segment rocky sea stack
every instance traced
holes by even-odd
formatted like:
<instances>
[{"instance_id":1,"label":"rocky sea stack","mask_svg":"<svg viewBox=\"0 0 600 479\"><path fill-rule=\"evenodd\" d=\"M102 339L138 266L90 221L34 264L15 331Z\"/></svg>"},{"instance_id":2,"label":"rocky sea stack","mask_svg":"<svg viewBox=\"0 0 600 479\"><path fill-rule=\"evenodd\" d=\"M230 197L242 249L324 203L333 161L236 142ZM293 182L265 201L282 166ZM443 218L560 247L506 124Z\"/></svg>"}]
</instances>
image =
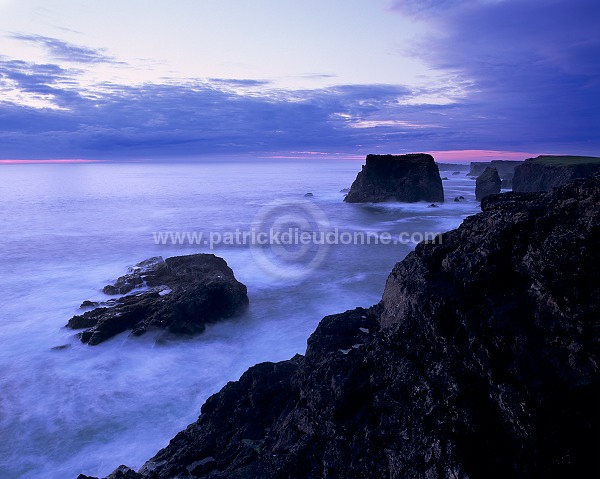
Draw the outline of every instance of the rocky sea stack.
<instances>
[{"instance_id":1,"label":"rocky sea stack","mask_svg":"<svg viewBox=\"0 0 600 479\"><path fill-rule=\"evenodd\" d=\"M201 478L209 479L342 478L548 478L589 477L597 467L595 436L598 430L600 321L600 177L574 181L547 193L489 195L482 200L482 213L467 218L459 228L442 235L441 243L420 243L390 274L380 303L368 309L358 309L324 318L308 341L307 353L282 362L257 364L205 402L199 419L174 437L170 443L137 472L123 468L110 477L134 479Z\"/></svg>"},{"instance_id":2,"label":"rocky sea stack","mask_svg":"<svg viewBox=\"0 0 600 479\"><path fill-rule=\"evenodd\" d=\"M435 202L444 202L444 193L442 183L438 168L432 156L427 154L409 154L405 155L367 155L366 163L358 174L344 200L350 203L395 201L402 202L416 202L420 201Z\"/></svg>"},{"instance_id":3,"label":"rocky sea stack","mask_svg":"<svg viewBox=\"0 0 600 479\"><path fill-rule=\"evenodd\" d=\"M241 311L248 303L247 288L236 280L232 271L223 259L211 254L196 254L169 258L165 260L159 257L144 261L131 268L127 274L121 277L113 284L105 286L103 290L106 294L124 294L144 285L148 289L99 304L88 301L83 302L82 307L98 307L70 319L66 327L74 329L86 329L79 335L82 342L92 345L98 344L130 328L133 335L140 335L152 328L164 329L171 333L190 335L203 332L206 324L230 317Z\"/></svg>"},{"instance_id":4,"label":"rocky sea stack","mask_svg":"<svg viewBox=\"0 0 600 479\"><path fill-rule=\"evenodd\" d=\"M573 179L578 178L590 177L600 171L600 158L596 157L574 156L551 156L550 155L527 159L522 165L516 167L512 185L513 191L520 192L524 192L547 191L554 187L559 186Z\"/></svg>"},{"instance_id":5,"label":"rocky sea stack","mask_svg":"<svg viewBox=\"0 0 600 479\"><path fill-rule=\"evenodd\" d=\"M497 170L495 168L487 167L476 180L476 187L475 192L476 200L481 201L483 197L492 194L498 194L501 190L501 180Z\"/></svg>"}]
</instances>

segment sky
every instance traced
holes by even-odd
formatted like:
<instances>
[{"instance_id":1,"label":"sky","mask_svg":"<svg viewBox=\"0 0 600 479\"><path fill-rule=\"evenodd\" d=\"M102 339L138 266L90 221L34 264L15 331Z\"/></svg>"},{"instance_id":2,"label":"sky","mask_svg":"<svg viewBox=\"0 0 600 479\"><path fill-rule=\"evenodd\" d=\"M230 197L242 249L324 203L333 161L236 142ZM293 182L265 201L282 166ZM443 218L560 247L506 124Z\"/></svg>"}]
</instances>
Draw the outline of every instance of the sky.
<instances>
[{"instance_id":1,"label":"sky","mask_svg":"<svg viewBox=\"0 0 600 479\"><path fill-rule=\"evenodd\" d=\"M600 2L589 0L102 0L0 0L0 160L167 160L215 157L330 158L364 157L367 153L435 152L436 158L457 160L522 159L542 153L600 155Z\"/></svg>"}]
</instances>

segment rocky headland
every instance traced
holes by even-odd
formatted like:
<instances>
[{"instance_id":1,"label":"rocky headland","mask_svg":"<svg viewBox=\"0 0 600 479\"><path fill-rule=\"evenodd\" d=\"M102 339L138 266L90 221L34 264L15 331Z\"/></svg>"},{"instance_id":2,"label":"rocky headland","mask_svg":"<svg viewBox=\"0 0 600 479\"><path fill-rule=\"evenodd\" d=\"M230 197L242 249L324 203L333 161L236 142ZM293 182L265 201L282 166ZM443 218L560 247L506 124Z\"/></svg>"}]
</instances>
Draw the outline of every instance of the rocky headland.
<instances>
[{"instance_id":1,"label":"rocky headland","mask_svg":"<svg viewBox=\"0 0 600 479\"><path fill-rule=\"evenodd\" d=\"M600 339L600 176L577 180L546 193L506 193L484 197L480 214L468 217L458 229L442 234L442 241L420 243L390 274L380 303L368 309L358 309L324 318L308 341L307 353L282 362L257 364L205 402L198 420L178 434L137 472L121 466L110 479L153 479L198 478L212 479L355 478L546 478L589 477L597 467L597 451Z\"/></svg>"},{"instance_id":2,"label":"rocky headland","mask_svg":"<svg viewBox=\"0 0 600 479\"><path fill-rule=\"evenodd\" d=\"M416 202L420 201L435 202L444 202L444 193L442 183L438 168L432 156L427 154L408 154L406 155L367 155L365 164L352 184L349 193L345 196L345 201L350 203L395 201L402 202Z\"/></svg>"},{"instance_id":3,"label":"rocky headland","mask_svg":"<svg viewBox=\"0 0 600 479\"><path fill-rule=\"evenodd\" d=\"M590 177L600 171L600 158L596 157L576 156L553 156L547 155L528 159L522 164L516 168L512 186L514 192L524 192L547 191L554 187L559 186L573 179L578 178Z\"/></svg>"},{"instance_id":4,"label":"rocky headland","mask_svg":"<svg viewBox=\"0 0 600 479\"><path fill-rule=\"evenodd\" d=\"M483 197L492 194L498 194L501 190L501 180L497 170L495 168L487 167L477 178L475 192L476 200L481 201Z\"/></svg>"},{"instance_id":5,"label":"rocky headland","mask_svg":"<svg viewBox=\"0 0 600 479\"><path fill-rule=\"evenodd\" d=\"M138 336L153 328L162 329L175 334L191 335L203 332L207 324L232 316L242 311L248 304L247 288L235 278L233 272L222 258L208 253L168 258L164 260L159 257L146 260L129 269L128 273L103 289L104 293L112 295L129 293L144 286L144 290L100 303L84 301L81 308L93 307L93 309L72 317L66 326L73 329L86 329L78 335L83 343L96 345L126 330L132 330L132 334Z\"/></svg>"}]
</instances>

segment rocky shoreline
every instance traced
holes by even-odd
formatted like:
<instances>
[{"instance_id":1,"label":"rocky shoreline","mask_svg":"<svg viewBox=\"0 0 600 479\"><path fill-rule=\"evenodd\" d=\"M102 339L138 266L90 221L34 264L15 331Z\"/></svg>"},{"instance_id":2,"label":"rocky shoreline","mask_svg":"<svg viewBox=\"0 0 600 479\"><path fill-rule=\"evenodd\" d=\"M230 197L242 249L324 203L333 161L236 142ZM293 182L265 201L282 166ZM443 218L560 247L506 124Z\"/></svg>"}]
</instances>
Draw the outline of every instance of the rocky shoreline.
<instances>
[{"instance_id":1,"label":"rocky shoreline","mask_svg":"<svg viewBox=\"0 0 600 479\"><path fill-rule=\"evenodd\" d=\"M198 420L178 434L137 472L122 466L109 479L167 479L184 478L227 479L388 477L393 478L584 477L596 468L594 434L597 430L597 400L599 396L600 294L600 176L589 179L577 180L546 193L508 193L483 197L481 213L467 218L458 229L443 234L441 243L422 243L391 271L380 304L324 318L308 341L307 354L277 363L256 364L205 402Z\"/></svg>"},{"instance_id":2,"label":"rocky shoreline","mask_svg":"<svg viewBox=\"0 0 600 479\"><path fill-rule=\"evenodd\" d=\"M430 202L444 202L444 192L438 166L431 155L418 153L417 154L395 155L368 155L364 166L357 176L344 200L349 203L380 202L392 201L407 202L425 201Z\"/></svg>"}]
</instances>

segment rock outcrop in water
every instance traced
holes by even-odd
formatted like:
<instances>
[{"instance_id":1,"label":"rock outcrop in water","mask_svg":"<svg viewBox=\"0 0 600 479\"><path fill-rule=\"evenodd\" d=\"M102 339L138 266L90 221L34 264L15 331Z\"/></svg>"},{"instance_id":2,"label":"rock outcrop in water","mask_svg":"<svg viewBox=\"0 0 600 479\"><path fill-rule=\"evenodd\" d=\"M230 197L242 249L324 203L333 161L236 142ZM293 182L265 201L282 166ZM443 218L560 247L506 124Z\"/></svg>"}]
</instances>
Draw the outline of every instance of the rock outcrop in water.
<instances>
[{"instance_id":1,"label":"rock outcrop in water","mask_svg":"<svg viewBox=\"0 0 600 479\"><path fill-rule=\"evenodd\" d=\"M350 203L394 201L403 202L416 202L420 201L435 202L444 202L444 196L443 187L438 168L432 156L427 154L410 154L406 155L367 155L366 163L351 186L349 193L345 196L345 201Z\"/></svg>"},{"instance_id":2,"label":"rock outcrop in water","mask_svg":"<svg viewBox=\"0 0 600 479\"><path fill-rule=\"evenodd\" d=\"M477 177L476 184L475 192L476 200L480 201L484 197L491 194L496 194L500 193L501 189L501 180L499 174L495 168L487 167L481 175Z\"/></svg>"},{"instance_id":3,"label":"rock outcrop in water","mask_svg":"<svg viewBox=\"0 0 600 479\"><path fill-rule=\"evenodd\" d=\"M482 213L467 218L459 228L444 234L441 243L423 243L392 269L380 304L324 318L308 341L307 353L279 363L259 363L207 400L197 421L175 436L167 446L128 479L203 478L207 479L352 478L481 478L500 477L539 478L588 477L597 467L595 437L598 431L597 401L599 392L600 333L600 177L570 183L549 193L487 195L482 202Z\"/></svg>"},{"instance_id":4,"label":"rock outcrop in water","mask_svg":"<svg viewBox=\"0 0 600 479\"><path fill-rule=\"evenodd\" d=\"M109 301L90 311L75 316L69 320L67 327L74 329L87 329L79 334L82 342L95 345L131 328L133 335L140 335L152 328L164 329L172 333L190 335L203 332L207 323L230 317L241 311L248 303L247 290L245 286L236 280L232 271L223 259L211 254L196 254L169 258L165 261L161 258L152 258L138 264L130 270L128 274L119 278L114 284L106 286L103 291L108 294L121 294L131 292L135 287L148 286L147 290Z\"/></svg>"},{"instance_id":5,"label":"rock outcrop in water","mask_svg":"<svg viewBox=\"0 0 600 479\"><path fill-rule=\"evenodd\" d=\"M516 168L512 187L515 192L524 192L547 191L553 188L559 186L573 179L579 178L590 177L600 171L600 158L594 157L572 156L551 156L547 155L528 159L523 164Z\"/></svg>"}]
</instances>

